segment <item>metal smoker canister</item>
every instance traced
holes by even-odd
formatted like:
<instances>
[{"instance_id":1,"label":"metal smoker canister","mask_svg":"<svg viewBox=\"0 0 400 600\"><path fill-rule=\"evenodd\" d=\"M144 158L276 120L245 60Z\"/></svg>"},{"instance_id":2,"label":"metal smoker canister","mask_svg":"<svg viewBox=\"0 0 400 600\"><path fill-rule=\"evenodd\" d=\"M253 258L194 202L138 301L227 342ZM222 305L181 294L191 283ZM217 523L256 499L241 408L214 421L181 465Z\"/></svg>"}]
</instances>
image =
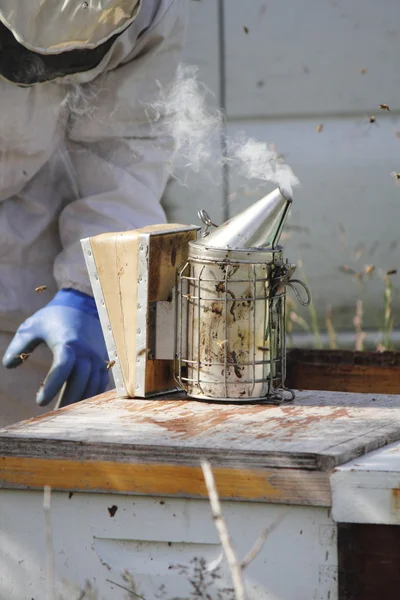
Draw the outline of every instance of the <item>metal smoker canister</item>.
<instances>
[{"instance_id":1,"label":"metal smoker canister","mask_svg":"<svg viewBox=\"0 0 400 600\"><path fill-rule=\"evenodd\" d=\"M282 251L277 245L291 201L286 198L277 190L260 201L201 240L189 243L188 261L178 270L177 294L178 326L176 351L178 383L192 398L227 401L284 400L286 389L284 385L286 358L285 329L285 303L286 287L295 267L284 262ZM294 396L290 390L289 399Z\"/></svg>"}]
</instances>

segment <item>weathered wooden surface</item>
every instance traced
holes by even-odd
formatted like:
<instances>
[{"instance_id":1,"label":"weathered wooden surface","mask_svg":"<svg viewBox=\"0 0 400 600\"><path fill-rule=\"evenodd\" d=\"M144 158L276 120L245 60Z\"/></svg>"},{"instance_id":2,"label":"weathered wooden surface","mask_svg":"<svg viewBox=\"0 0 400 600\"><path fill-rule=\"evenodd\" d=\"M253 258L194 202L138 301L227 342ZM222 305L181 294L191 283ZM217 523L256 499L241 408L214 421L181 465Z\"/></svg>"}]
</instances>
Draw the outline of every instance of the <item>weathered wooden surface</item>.
<instances>
[{"instance_id":1,"label":"weathered wooden surface","mask_svg":"<svg viewBox=\"0 0 400 600\"><path fill-rule=\"evenodd\" d=\"M183 465L128 462L91 460L42 459L14 457L1 457L0 487L14 489L42 489L47 485L56 490L104 492L141 495L202 498L208 498L201 467ZM235 468L225 468L217 467L213 469L220 497L225 500L270 502L274 504L300 504L316 506L330 506L331 498L328 475L324 472L304 471L297 469L248 469L239 466Z\"/></svg>"},{"instance_id":2,"label":"weathered wooden surface","mask_svg":"<svg viewBox=\"0 0 400 600\"><path fill-rule=\"evenodd\" d=\"M183 394L150 400L117 398L115 392L109 392L66 409L53 412L35 419L11 426L0 432L0 454L14 455L24 445L26 454L38 457L65 457L68 445L76 448L79 444L81 458L108 460L123 457L128 461L133 455L155 463L191 464L201 455L207 455L220 466L233 466L240 464L250 467L299 468L326 470L400 438L400 397L303 391L297 393L296 401L281 406L198 402L185 398Z\"/></svg>"},{"instance_id":3,"label":"weathered wooden surface","mask_svg":"<svg viewBox=\"0 0 400 600\"><path fill-rule=\"evenodd\" d=\"M400 352L358 352L339 350L322 350L292 349L288 354L286 383L290 388L313 390L325 390L345 392L400 394Z\"/></svg>"},{"instance_id":4,"label":"weathered wooden surface","mask_svg":"<svg viewBox=\"0 0 400 600\"><path fill-rule=\"evenodd\" d=\"M299 392L295 402L284 406L213 404L190 401L181 396L155 400L119 399L111 392L68 408L0 430L0 458L1 462L0 487L40 488L47 484L57 489L72 489L198 497L206 496L200 468L200 458L208 458L213 466L222 498L228 498L323 505L330 505L329 471L335 466L400 438L400 397L345 394L326 392Z\"/></svg>"}]
</instances>

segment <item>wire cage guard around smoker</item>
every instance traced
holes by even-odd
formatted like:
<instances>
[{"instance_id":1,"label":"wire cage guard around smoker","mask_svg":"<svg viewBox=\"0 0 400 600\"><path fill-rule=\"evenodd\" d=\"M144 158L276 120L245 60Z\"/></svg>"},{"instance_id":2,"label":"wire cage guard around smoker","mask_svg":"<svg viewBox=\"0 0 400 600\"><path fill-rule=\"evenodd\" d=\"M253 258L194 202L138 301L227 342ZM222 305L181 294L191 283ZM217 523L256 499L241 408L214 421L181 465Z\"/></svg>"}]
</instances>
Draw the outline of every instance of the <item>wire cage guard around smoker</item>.
<instances>
[{"instance_id":1,"label":"wire cage guard around smoker","mask_svg":"<svg viewBox=\"0 0 400 600\"><path fill-rule=\"evenodd\" d=\"M222 250L196 247L196 243L190 243L189 259L177 270L175 362L175 378L177 383L190 397L204 400L249 402L260 401L278 403L294 399L294 392L285 387L286 365L286 287L291 286L302 304L309 304L309 290L300 280L289 280L296 267L283 261L281 249ZM307 300L303 302L293 284L298 283L306 290Z\"/></svg>"}]
</instances>

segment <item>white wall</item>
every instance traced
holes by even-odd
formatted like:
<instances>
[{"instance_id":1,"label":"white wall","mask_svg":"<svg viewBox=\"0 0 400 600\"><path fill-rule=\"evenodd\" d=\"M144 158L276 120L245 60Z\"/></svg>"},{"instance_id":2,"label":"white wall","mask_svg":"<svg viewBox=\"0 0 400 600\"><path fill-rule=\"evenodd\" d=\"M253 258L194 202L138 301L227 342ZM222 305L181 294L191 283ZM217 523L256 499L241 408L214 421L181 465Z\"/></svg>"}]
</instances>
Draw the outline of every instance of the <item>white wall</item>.
<instances>
[{"instance_id":1,"label":"white wall","mask_svg":"<svg viewBox=\"0 0 400 600\"><path fill-rule=\"evenodd\" d=\"M214 113L218 110L220 103L219 30L218 15L218 0L189 0L190 14L185 55L183 59L184 64L198 66L198 81L204 84L209 90L207 97L210 109ZM167 190L163 203L166 209L170 221L199 224L197 214L199 208L205 208L220 223L222 219L223 194L221 186L214 184L209 174L196 174L189 168L183 172L178 169L176 175L179 182L172 180ZM217 175L216 180L220 179ZM180 183L184 180L184 184Z\"/></svg>"},{"instance_id":2,"label":"white wall","mask_svg":"<svg viewBox=\"0 0 400 600\"><path fill-rule=\"evenodd\" d=\"M300 179L301 187L296 190L293 212L285 236L286 253L292 261L303 260L317 309L322 321L328 304L333 304L337 327L351 329L357 298L364 299L364 326L376 329L383 325L383 281L377 273L363 285L353 277L340 271L340 266L347 264L359 272L367 263L382 269L396 268L399 264L398 225L400 218L400 187L391 175L391 171L400 171L400 139L394 134L400 127L400 71L398 67L400 4L397 0L384 0L380 3L370 0L306 0L302 1L256 0L246 3L239 0L225 0L225 86L228 134L233 137L240 131L263 142L273 143ZM218 60L218 0L191 0L191 14L185 62L200 65L199 77L216 93L214 101L219 102L218 92L222 70ZM173 184L167 195L168 213L181 220L194 222L198 208L205 206L216 220L222 219L223 196L220 187L214 186L202 176L191 176L188 188ZM244 185L230 172L230 210L233 214L263 194L254 181ZM400 295L394 289L394 313L400 309ZM370 125L367 120L368 115L376 115L378 125ZM392 111L384 112L379 109L379 103L387 103ZM315 131L318 124L324 124L322 132ZM399 277L393 276L395 288Z\"/></svg>"}]
</instances>

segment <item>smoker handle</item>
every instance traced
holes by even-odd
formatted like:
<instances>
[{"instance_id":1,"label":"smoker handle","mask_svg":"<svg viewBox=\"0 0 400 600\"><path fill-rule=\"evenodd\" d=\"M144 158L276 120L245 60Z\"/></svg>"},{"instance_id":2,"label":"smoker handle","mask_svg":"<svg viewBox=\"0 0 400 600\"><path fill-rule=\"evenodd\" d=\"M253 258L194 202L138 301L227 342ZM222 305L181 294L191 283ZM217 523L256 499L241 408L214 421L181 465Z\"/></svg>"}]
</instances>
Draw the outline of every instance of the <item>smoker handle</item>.
<instances>
[{"instance_id":1,"label":"smoker handle","mask_svg":"<svg viewBox=\"0 0 400 600\"><path fill-rule=\"evenodd\" d=\"M287 284L287 286L291 288L294 292L298 300L302 306L309 306L311 301L311 293L308 287L305 283L300 280L296 279L291 279ZM300 285L305 291L307 296L306 300L302 299L299 292L295 286L296 283Z\"/></svg>"},{"instance_id":2,"label":"smoker handle","mask_svg":"<svg viewBox=\"0 0 400 600\"><path fill-rule=\"evenodd\" d=\"M200 209L198 212L198 216L199 218L205 226L205 228L203 232L202 233L202 238L207 237L210 233L209 228L213 227L217 228L218 226L213 222L208 214L205 210L206 209Z\"/></svg>"}]
</instances>

